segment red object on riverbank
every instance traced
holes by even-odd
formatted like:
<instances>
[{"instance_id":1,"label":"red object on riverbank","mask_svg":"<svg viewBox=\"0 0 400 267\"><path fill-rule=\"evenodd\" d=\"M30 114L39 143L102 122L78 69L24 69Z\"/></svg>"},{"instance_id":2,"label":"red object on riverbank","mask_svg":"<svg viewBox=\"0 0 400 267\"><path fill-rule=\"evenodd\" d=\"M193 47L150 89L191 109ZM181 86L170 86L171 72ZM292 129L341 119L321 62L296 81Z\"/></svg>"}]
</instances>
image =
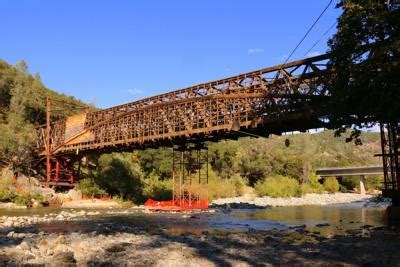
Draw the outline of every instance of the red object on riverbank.
<instances>
[{"instance_id":1,"label":"red object on riverbank","mask_svg":"<svg viewBox=\"0 0 400 267\"><path fill-rule=\"evenodd\" d=\"M144 206L148 209L154 210L173 211L178 211L197 210L201 210L208 209L208 199L206 198L204 199L194 200L190 201L186 199L178 200L172 201L174 200L164 201L157 201L152 199L148 199L145 203Z\"/></svg>"}]
</instances>

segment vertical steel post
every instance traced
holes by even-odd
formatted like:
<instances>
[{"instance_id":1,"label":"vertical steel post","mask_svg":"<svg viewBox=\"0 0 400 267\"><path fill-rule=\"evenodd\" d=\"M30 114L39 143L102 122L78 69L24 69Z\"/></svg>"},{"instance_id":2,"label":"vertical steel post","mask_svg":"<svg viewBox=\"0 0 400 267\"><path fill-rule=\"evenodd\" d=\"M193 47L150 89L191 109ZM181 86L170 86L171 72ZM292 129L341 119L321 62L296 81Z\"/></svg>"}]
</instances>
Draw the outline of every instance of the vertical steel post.
<instances>
[{"instance_id":1,"label":"vertical steel post","mask_svg":"<svg viewBox=\"0 0 400 267\"><path fill-rule=\"evenodd\" d=\"M57 159L56 161L56 165L55 174L55 182L58 182L59 180L59 175L60 163Z\"/></svg>"},{"instance_id":2,"label":"vertical steel post","mask_svg":"<svg viewBox=\"0 0 400 267\"><path fill-rule=\"evenodd\" d=\"M385 127L384 123L380 123L380 129L381 143L382 159L384 174L384 187L386 191L389 189L388 186L388 178L389 180L388 173L388 165L387 161L388 161L386 154L386 147L385 149L386 143L385 131Z\"/></svg>"},{"instance_id":3,"label":"vertical steel post","mask_svg":"<svg viewBox=\"0 0 400 267\"><path fill-rule=\"evenodd\" d=\"M172 152L172 200L174 204L175 202L175 193L176 195L175 189L176 191L175 184L175 150L173 147Z\"/></svg>"},{"instance_id":4,"label":"vertical steel post","mask_svg":"<svg viewBox=\"0 0 400 267\"><path fill-rule=\"evenodd\" d=\"M181 154L181 168L180 181L179 196L179 200L181 206L182 204L183 191L184 175L184 168L185 170L184 161L184 152L182 149Z\"/></svg>"},{"instance_id":5,"label":"vertical steel post","mask_svg":"<svg viewBox=\"0 0 400 267\"><path fill-rule=\"evenodd\" d=\"M50 118L51 114L51 101L50 97L47 97L46 112L46 173L47 187L49 187L51 178L51 150L50 146L51 144L50 140L51 132Z\"/></svg>"}]
</instances>

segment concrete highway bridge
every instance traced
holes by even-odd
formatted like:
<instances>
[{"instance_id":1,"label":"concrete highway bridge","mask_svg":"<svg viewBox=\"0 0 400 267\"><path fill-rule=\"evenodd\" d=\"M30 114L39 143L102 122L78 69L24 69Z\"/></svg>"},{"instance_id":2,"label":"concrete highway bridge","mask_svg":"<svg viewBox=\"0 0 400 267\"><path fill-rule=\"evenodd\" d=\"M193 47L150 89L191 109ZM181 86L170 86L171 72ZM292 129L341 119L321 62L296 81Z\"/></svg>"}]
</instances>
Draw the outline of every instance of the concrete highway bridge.
<instances>
[{"instance_id":1,"label":"concrete highway bridge","mask_svg":"<svg viewBox=\"0 0 400 267\"><path fill-rule=\"evenodd\" d=\"M365 188L365 176L374 175L384 175L384 169L382 165L376 166L360 166L342 167L338 167L316 168L316 174L322 178L329 177L337 177L339 181L343 176L357 176L361 179L359 180L360 186L360 193L364 195L366 191Z\"/></svg>"},{"instance_id":2,"label":"concrete highway bridge","mask_svg":"<svg viewBox=\"0 0 400 267\"><path fill-rule=\"evenodd\" d=\"M327 123L326 117L329 113L329 93L326 87L329 70L327 66L329 55L322 55L271 67L223 79L200 84L125 104L93 112L86 112L57 121L51 121L51 99L48 99L47 112L47 125L38 129L37 150L46 167L46 185L73 185L76 174L74 167L85 155L166 146L174 147L179 156L173 168L181 168L175 172L178 180L177 184L181 192L187 190L181 186L191 181L192 168L200 174L200 167L207 156L201 156L199 151L203 150L205 141L217 141L223 139L236 139L242 136L251 135L267 136L292 131L305 131L309 129L325 127ZM393 167L398 155L394 156L385 140L394 138L383 131L382 156L389 162L384 167L385 171ZM199 181L208 181L199 174ZM394 179L387 171L387 179ZM193 155L193 150L198 152Z\"/></svg>"}]
</instances>

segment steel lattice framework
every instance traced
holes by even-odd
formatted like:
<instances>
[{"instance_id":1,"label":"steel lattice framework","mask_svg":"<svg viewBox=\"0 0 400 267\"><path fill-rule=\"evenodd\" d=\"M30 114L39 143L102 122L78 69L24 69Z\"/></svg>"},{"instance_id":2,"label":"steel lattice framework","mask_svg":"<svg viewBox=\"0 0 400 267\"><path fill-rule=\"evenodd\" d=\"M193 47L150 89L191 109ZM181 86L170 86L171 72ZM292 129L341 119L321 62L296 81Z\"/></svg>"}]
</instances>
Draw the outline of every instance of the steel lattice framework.
<instances>
[{"instance_id":1,"label":"steel lattice framework","mask_svg":"<svg viewBox=\"0 0 400 267\"><path fill-rule=\"evenodd\" d=\"M242 131L266 135L281 132L319 127L323 124L321 117L325 115L324 104L329 96L324 84L328 55L319 56L267 68L219 80L201 84L95 112L90 112L53 123L51 127L50 150L52 155L85 153L92 151L118 151L127 149L153 147L236 137L241 135ZM44 155L46 148L46 127L39 128L38 148Z\"/></svg>"},{"instance_id":2,"label":"steel lattice framework","mask_svg":"<svg viewBox=\"0 0 400 267\"><path fill-rule=\"evenodd\" d=\"M184 147L190 150L190 144L200 148L204 142L235 138L245 135L260 135L279 134L290 131L299 131L326 126L325 118L330 112L333 105L329 102L330 95L326 87L329 71L327 64L330 55L321 55L259 70L219 80L201 84L95 112L87 112L54 122L50 121L50 102L48 98L47 125L38 129L37 147L39 156L46 156L47 184L72 186L76 172L79 178L80 161L85 155L92 153L113 152L151 147L169 146L180 147L181 158L174 166L174 191L171 205L180 207L193 208L192 202L200 208L207 204L207 199L200 200L201 193L192 191L192 176L196 173L199 177L199 184L207 184L208 178L202 179L199 156L195 165L192 156L185 157ZM395 203L400 204L399 154L398 150L400 139L400 128L397 122L381 126L383 167L385 178L385 192L390 195ZM79 162L78 171L72 171L74 162Z\"/></svg>"}]
</instances>

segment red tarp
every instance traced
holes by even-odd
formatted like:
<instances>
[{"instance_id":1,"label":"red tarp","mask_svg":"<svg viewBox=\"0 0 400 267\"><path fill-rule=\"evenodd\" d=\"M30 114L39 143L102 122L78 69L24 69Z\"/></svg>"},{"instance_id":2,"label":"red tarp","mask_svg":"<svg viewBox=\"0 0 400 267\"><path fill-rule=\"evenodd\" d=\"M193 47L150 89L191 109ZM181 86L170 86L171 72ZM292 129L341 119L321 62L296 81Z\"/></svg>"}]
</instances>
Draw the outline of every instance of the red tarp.
<instances>
[{"instance_id":1,"label":"red tarp","mask_svg":"<svg viewBox=\"0 0 400 267\"><path fill-rule=\"evenodd\" d=\"M194 200L193 199L189 205L189 200L179 200L171 201L173 200L165 201L158 201L150 199L147 200L144 205L147 209L159 210L174 211L186 210L203 209L208 209L208 199L206 198L207 199Z\"/></svg>"}]
</instances>

